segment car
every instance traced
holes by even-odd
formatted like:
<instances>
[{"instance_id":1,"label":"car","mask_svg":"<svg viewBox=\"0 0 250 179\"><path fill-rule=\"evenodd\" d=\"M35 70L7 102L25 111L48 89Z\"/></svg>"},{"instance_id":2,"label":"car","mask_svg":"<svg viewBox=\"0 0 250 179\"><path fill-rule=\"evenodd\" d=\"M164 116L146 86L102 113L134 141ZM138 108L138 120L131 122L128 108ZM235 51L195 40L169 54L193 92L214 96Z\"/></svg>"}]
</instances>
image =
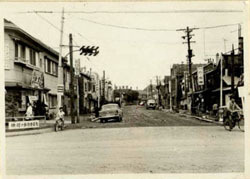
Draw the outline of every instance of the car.
<instances>
[{"instance_id":1,"label":"car","mask_svg":"<svg viewBox=\"0 0 250 179\"><path fill-rule=\"evenodd\" d=\"M148 101L147 99L146 105L146 109L151 109L149 108L156 109L156 101L153 99L149 99Z\"/></svg>"},{"instance_id":2,"label":"car","mask_svg":"<svg viewBox=\"0 0 250 179\"><path fill-rule=\"evenodd\" d=\"M143 101L142 100L139 104L140 106L144 106L145 102Z\"/></svg>"},{"instance_id":3,"label":"car","mask_svg":"<svg viewBox=\"0 0 250 179\"><path fill-rule=\"evenodd\" d=\"M108 122L108 120L113 119L114 119L120 122L122 121L123 113L121 109L118 104L114 103L110 103L112 104L107 104L103 105L100 111L99 112L99 118L101 123Z\"/></svg>"}]
</instances>

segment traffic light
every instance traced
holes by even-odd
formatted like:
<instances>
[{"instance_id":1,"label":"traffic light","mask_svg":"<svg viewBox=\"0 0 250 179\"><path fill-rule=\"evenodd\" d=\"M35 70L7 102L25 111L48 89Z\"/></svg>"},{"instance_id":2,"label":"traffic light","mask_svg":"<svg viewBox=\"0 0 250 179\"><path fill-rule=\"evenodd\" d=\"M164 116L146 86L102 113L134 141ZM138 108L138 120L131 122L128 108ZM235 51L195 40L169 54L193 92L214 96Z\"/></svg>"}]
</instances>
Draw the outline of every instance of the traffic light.
<instances>
[{"instance_id":1,"label":"traffic light","mask_svg":"<svg viewBox=\"0 0 250 179\"><path fill-rule=\"evenodd\" d=\"M82 46L80 49L81 53L80 51L80 55L84 54L86 56L87 55L91 56L91 55L95 56L99 53L98 49L99 49L98 45L97 47L93 46L92 47L88 46Z\"/></svg>"}]
</instances>

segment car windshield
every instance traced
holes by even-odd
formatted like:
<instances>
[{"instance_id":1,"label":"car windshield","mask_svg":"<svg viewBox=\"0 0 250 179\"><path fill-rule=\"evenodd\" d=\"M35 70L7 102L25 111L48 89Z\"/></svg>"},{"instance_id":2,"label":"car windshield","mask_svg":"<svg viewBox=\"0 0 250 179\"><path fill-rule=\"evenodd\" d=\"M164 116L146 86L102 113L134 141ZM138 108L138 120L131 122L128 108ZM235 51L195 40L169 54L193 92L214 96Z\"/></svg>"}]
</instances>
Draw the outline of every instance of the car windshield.
<instances>
[{"instance_id":1,"label":"car windshield","mask_svg":"<svg viewBox=\"0 0 250 179\"><path fill-rule=\"evenodd\" d=\"M148 100L148 103L155 103L155 100L151 99L153 100Z\"/></svg>"},{"instance_id":2,"label":"car windshield","mask_svg":"<svg viewBox=\"0 0 250 179\"><path fill-rule=\"evenodd\" d=\"M109 105L104 105L102 106L102 110L107 110L114 109L118 109L118 105L116 104L107 104Z\"/></svg>"}]
</instances>

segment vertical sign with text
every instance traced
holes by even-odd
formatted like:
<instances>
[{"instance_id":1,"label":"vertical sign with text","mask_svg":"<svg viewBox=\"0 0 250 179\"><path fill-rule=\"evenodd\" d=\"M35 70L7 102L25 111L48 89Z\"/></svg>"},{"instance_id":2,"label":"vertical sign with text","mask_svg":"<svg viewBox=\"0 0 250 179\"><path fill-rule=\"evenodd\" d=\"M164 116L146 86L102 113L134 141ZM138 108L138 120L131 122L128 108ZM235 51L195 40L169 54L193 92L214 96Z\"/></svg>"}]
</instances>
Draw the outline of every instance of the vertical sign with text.
<instances>
[{"instance_id":1,"label":"vertical sign with text","mask_svg":"<svg viewBox=\"0 0 250 179\"><path fill-rule=\"evenodd\" d=\"M199 67L198 66L197 71L198 85L204 85L204 68L203 67Z\"/></svg>"}]
</instances>

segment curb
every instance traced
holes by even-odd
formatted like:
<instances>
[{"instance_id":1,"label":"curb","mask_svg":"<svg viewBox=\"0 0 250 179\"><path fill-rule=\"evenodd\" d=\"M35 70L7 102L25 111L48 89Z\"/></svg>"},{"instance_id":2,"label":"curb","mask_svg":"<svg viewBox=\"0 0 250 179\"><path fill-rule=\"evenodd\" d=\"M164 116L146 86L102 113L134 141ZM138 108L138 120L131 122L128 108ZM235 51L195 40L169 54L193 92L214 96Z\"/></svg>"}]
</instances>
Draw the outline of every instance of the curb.
<instances>
[{"instance_id":1,"label":"curb","mask_svg":"<svg viewBox=\"0 0 250 179\"><path fill-rule=\"evenodd\" d=\"M200 117L186 114L180 114L187 117L191 117L201 121L212 123L219 125L223 125L223 123L218 121L215 121L211 119Z\"/></svg>"},{"instance_id":2,"label":"curb","mask_svg":"<svg viewBox=\"0 0 250 179\"><path fill-rule=\"evenodd\" d=\"M32 135L40 134L44 133L51 132L55 131L53 129L53 127L45 127L47 128L36 129L23 131L7 132L5 133L5 137L13 137L17 136Z\"/></svg>"}]
</instances>

